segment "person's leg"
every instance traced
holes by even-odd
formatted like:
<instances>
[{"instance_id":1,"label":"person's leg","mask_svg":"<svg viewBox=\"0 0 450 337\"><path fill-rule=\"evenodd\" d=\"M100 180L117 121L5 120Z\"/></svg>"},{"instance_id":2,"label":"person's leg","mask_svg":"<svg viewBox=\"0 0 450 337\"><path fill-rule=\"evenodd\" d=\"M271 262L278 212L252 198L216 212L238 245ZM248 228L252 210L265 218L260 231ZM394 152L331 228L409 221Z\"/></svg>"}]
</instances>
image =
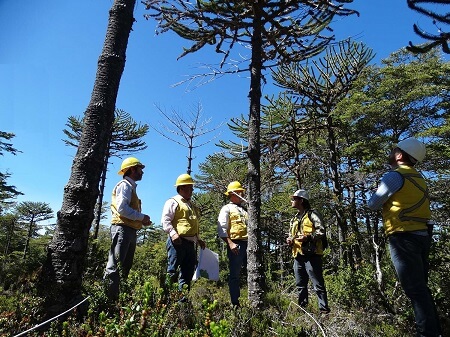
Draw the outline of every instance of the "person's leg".
<instances>
[{"instance_id":1,"label":"person's leg","mask_svg":"<svg viewBox=\"0 0 450 337\"><path fill-rule=\"evenodd\" d=\"M407 295L410 299L413 307L418 335L423 336L432 337L440 335L440 327L437 313L431 293L427 285L428 273L428 257L431 241L430 236L424 236L408 233L389 235L389 246L392 261L401 285Z\"/></svg>"},{"instance_id":2,"label":"person's leg","mask_svg":"<svg viewBox=\"0 0 450 337\"><path fill-rule=\"evenodd\" d=\"M308 303L308 285L309 277L306 270L305 265L305 256L298 254L294 261L294 272L296 281L296 285L298 293L298 304L304 308Z\"/></svg>"},{"instance_id":3,"label":"person's leg","mask_svg":"<svg viewBox=\"0 0 450 337\"><path fill-rule=\"evenodd\" d=\"M166 247L168 259L167 272L167 277L166 282L170 284L172 284L178 281L178 267L182 258L181 254L182 250L176 249L181 246L175 246L170 238L168 238L166 242Z\"/></svg>"},{"instance_id":4,"label":"person's leg","mask_svg":"<svg viewBox=\"0 0 450 337\"><path fill-rule=\"evenodd\" d=\"M235 255L227 245L227 254L229 261L229 282L228 280L231 303L238 306L240 305L239 299L240 297L240 275L243 264L246 260L247 250L247 241L239 241L239 254Z\"/></svg>"},{"instance_id":5,"label":"person's leg","mask_svg":"<svg viewBox=\"0 0 450 337\"><path fill-rule=\"evenodd\" d=\"M189 291L190 289L190 284L194 274L197 262L197 258L196 254L195 245L193 242L186 240L182 239L182 245L181 245L183 252L183 259L180 263L180 272L179 285L179 289L182 290L184 285L187 285Z\"/></svg>"},{"instance_id":6,"label":"person's leg","mask_svg":"<svg viewBox=\"0 0 450 337\"><path fill-rule=\"evenodd\" d=\"M308 256L308 260L305 264L306 269L309 276L313 284L315 292L316 292L318 299L319 306L319 310L323 312L328 312L330 311L328 303L327 293L325 283L323 276L323 269L322 256L314 254L315 255Z\"/></svg>"},{"instance_id":7,"label":"person's leg","mask_svg":"<svg viewBox=\"0 0 450 337\"><path fill-rule=\"evenodd\" d=\"M108 260L107 265L105 269L105 273L104 277L107 282L107 294L110 299L114 300L118 298L119 292L120 277L119 270L122 266L126 255L129 243L124 233L124 227L117 225L111 225L110 231L111 235L112 242L108 256Z\"/></svg>"},{"instance_id":8,"label":"person's leg","mask_svg":"<svg viewBox=\"0 0 450 337\"><path fill-rule=\"evenodd\" d=\"M124 232L124 236L127 243L127 249L123 254L123 261L121 261L122 265L122 277L127 278L133 264L134 256L136 248L137 238L137 231L134 229L130 227L124 226L123 228Z\"/></svg>"}]
</instances>

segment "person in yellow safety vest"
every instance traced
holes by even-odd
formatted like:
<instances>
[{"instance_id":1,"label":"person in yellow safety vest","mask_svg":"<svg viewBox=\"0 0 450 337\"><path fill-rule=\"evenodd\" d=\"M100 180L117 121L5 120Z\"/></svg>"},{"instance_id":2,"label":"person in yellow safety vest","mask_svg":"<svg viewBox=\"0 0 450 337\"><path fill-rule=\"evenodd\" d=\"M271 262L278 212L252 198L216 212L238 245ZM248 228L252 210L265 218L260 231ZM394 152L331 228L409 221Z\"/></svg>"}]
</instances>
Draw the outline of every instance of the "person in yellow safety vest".
<instances>
[{"instance_id":1,"label":"person in yellow safety vest","mask_svg":"<svg viewBox=\"0 0 450 337\"><path fill-rule=\"evenodd\" d=\"M317 296L320 313L324 314L328 314L330 310L328 302L327 292L323 275L322 259L325 230L321 216L316 211L311 210L309 193L303 189L299 189L291 196L291 207L297 209L297 213L292 219L290 223L289 235L286 241L288 245L292 247L292 254L294 259L294 263L293 267L296 281L296 285L298 292L298 304L302 307L306 307L308 303L308 283L310 278Z\"/></svg>"},{"instance_id":2,"label":"person in yellow safety vest","mask_svg":"<svg viewBox=\"0 0 450 337\"><path fill-rule=\"evenodd\" d=\"M430 203L427 185L425 179L413 166L425 159L426 151L425 145L415 138L408 138L395 145L389 156L389 163L392 169L383 176L377 190L371 197L367 206L372 210L382 210L384 229L388 239L391 258L402 288L411 301L415 317L417 336L425 336L432 337L441 336L441 329L434 301L428 287L429 255L432 238L432 229Z\"/></svg>"},{"instance_id":3,"label":"person in yellow safety vest","mask_svg":"<svg viewBox=\"0 0 450 337\"><path fill-rule=\"evenodd\" d=\"M104 278L106 281L108 298L115 301L119 296L120 277L127 278L132 265L136 247L137 237L137 231L143 227L151 224L150 217L141 212L141 201L138 197L136 191L137 186L136 181L140 181L144 174L143 169L146 167L136 158L130 157L123 160L120 171L117 174L123 175L123 179L117 183L113 189L111 207L112 216L110 232L112 241L108 256L108 261L105 270Z\"/></svg>"},{"instance_id":4,"label":"person in yellow safety vest","mask_svg":"<svg viewBox=\"0 0 450 337\"><path fill-rule=\"evenodd\" d=\"M231 302L234 307L240 307L239 299L240 295L240 275L242 266L247 264L247 228L248 216L246 208L244 206L244 200L243 195L245 191L239 181L234 181L229 184L225 193L229 197L230 202L222 207L219 214L217 227L218 231L218 235L227 245L227 254L229 261L229 278L228 283Z\"/></svg>"},{"instance_id":5,"label":"person in yellow safety vest","mask_svg":"<svg viewBox=\"0 0 450 337\"><path fill-rule=\"evenodd\" d=\"M167 275L168 279L167 281L173 283L178 281L179 289L182 290L185 284L190 291L190 286L195 270L197 259L195 245L197 244L204 250L206 245L199 235L199 223L200 211L191 201L193 190L194 181L189 174L181 174L177 179L175 185L178 194L165 202L162 213L161 221L163 230L168 234L166 246L168 257ZM186 301L185 296L180 301Z\"/></svg>"}]
</instances>

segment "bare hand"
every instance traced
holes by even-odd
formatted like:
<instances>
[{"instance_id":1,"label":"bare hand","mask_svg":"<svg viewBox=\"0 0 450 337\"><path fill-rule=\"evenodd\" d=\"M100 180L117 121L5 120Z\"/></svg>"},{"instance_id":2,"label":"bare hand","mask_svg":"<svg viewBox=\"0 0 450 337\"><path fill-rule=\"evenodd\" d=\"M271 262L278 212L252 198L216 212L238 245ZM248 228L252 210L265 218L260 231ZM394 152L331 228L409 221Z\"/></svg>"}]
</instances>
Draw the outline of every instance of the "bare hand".
<instances>
[{"instance_id":1,"label":"bare hand","mask_svg":"<svg viewBox=\"0 0 450 337\"><path fill-rule=\"evenodd\" d=\"M150 217L148 215L144 215L144 219L142 220L142 224L145 226L149 226L151 223Z\"/></svg>"},{"instance_id":2,"label":"bare hand","mask_svg":"<svg viewBox=\"0 0 450 337\"><path fill-rule=\"evenodd\" d=\"M171 239L174 245L181 245L182 242L180 236L179 237L178 233L175 233L172 237L171 235Z\"/></svg>"},{"instance_id":3,"label":"bare hand","mask_svg":"<svg viewBox=\"0 0 450 337\"><path fill-rule=\"evenodd\" d=\"M286 238L286 242L290 247L293 243L293 241L291 237L287 237L289 238Z\"/></svg>"},{"instance_id":4,"label":"bare hand","mask_svg":"<svg viewBox=\"0 0 450 337\"><path fill-rule=\"evenodd\" d=\"M203 240L199 239L197 240L199 247L200 245L201 249L205 249L206 248L206 244Z\"/></svg>"},{"instance_id":5,"label":"bare hand","mask_svg":"<svg viewBox=\"0 0 450 337\"><path fill-rule=\"evenodd\" d=\"M238 245L233 242L231 242L229 246L231 251L234 255L239 255L239 245Z\"/></svg>"},{"instance_id":6,"label":"bare hand","mask_svg":"<svg viewBox=\"0 0 450 337\"><path fill-rule=\"evenodd\" d=\"M299 236L295 238L296 241L303 242L307 240L307 236L303 235L299 235Z\"/></svg>"}]
</instances>

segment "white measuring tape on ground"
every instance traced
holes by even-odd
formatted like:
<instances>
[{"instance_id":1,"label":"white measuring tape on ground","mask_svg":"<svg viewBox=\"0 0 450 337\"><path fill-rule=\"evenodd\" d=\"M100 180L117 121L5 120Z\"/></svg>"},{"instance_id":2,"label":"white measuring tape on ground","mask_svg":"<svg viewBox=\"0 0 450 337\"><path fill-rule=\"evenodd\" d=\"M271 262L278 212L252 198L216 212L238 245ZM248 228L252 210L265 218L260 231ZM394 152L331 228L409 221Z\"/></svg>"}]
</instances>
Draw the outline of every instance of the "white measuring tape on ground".
<instances>
[{"instance_id":1,"label":"white measuring tape on ground","mask_svg":"<svg viewBox=\"0 0 450 337\"><path fill-rule=\"evenodd\" d=\"M17 337L22 336L44 325L52 321L65 314L74 309L91 297L89 296L71 308L60 314L38 325L25 331L18 334L12 337Z\"/></svg>"}]
</instances>

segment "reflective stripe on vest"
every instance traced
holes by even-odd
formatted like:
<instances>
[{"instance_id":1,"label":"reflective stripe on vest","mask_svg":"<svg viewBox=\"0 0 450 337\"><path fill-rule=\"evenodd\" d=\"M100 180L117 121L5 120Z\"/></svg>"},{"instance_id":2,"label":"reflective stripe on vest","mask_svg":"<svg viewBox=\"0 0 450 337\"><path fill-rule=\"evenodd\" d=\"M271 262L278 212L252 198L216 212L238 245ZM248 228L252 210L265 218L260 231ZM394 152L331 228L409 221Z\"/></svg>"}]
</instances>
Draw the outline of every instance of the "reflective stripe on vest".
<instances>
[{"instance_id":1,"label":"reflective stripe on vest","mask_svg":"<svg viewBox=\"0 0 450 337\"><path fill-rule=\"evenodd\" d=\"M411 167L403 165L400 165L395 171L400 173L404 179L404 183L401 189L392 195L383 206L383 218L386 235L389 235L398 232L414 231L427 229L427 223L431 216L429 196L427 186L423 177L418 171Z\"/></svg>"}]
</instances>

